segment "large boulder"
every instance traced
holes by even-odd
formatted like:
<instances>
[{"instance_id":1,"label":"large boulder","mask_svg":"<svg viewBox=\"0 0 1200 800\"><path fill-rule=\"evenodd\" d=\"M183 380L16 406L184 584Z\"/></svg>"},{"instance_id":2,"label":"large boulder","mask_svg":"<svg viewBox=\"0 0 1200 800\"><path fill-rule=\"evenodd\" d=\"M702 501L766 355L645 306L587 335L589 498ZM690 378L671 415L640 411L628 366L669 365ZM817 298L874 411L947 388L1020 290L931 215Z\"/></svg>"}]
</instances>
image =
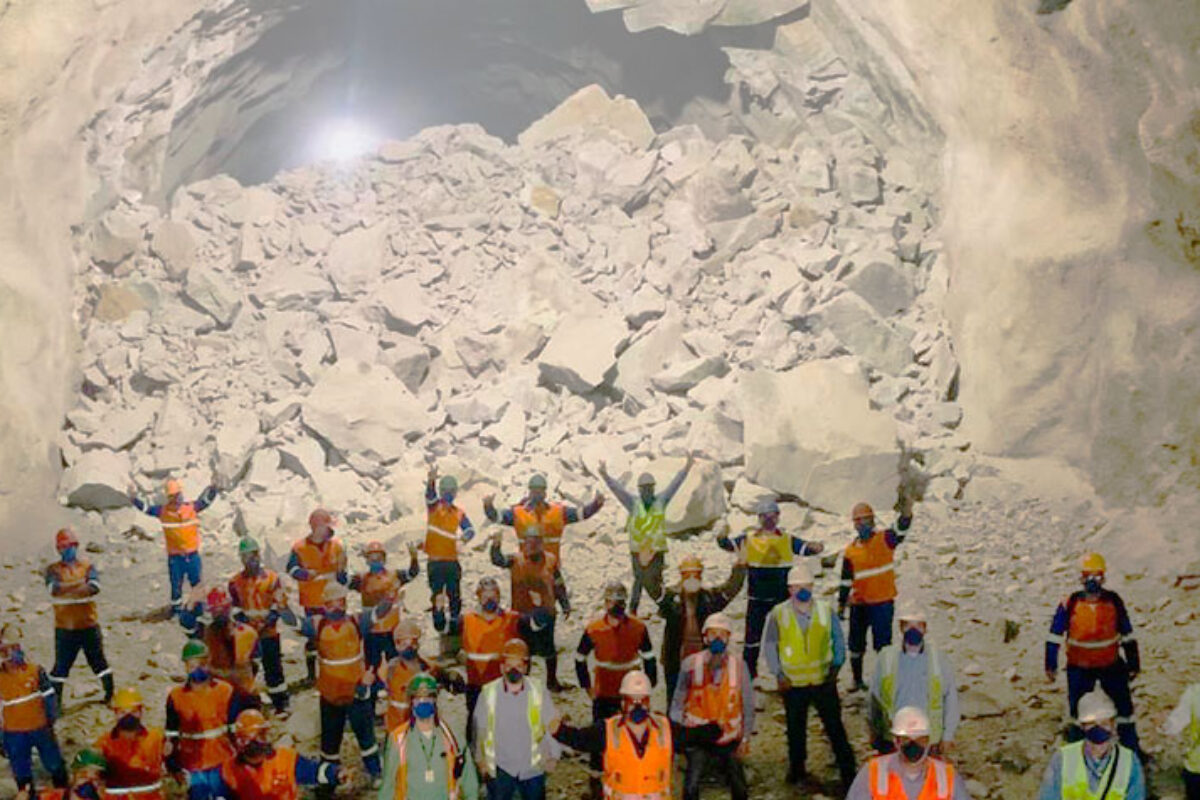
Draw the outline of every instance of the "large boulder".
<instances>
[{"instance_id":1,"label":"large boulder","mask_svg":"<svg viewBox=\"0 0 1200 800\"><path fill-rule=\"evenodd\" d=\"M891 375L898 375L913 363L913 355L909 343L912 333L881 318L867 302L853 292L845 292L811 310L806 319L809 326L816 331L828 331L853 354L863 359L865 363Z\"/></svg>"},{"instance_id":2,"label":"large boulder","mask_svg":"<svg viewBox=\"0 0 1200 800\"><path fill-rule=\"evenodd\" d=\"M629 140L637 147L646 148L654 138L654 130L645 114L634 100L619 95L612 99L600 85L592 84L577 91L545 116L535 122L518 136L520 146L530 148L571 134L597 132L611 132Z\"/></svg>"},{"instance_id":3,"label":"large boulder","mask_svg":"<svg viewBox=\"0 0 1200 800\"><path fill-rule=\"evenodd\" d=\"M130 477L132 466L128 453L101 449L85 451L62 475L59 487L60 500L63 504L84 510L97 511L122 508L130 505L124 488Z\"/></svg>"},{"instance_id":4,"label":"large boulder","mask_svg":"<svg viewBox=\"0 0 1200 800\"><path fill-rule=\"evenodd\" d=\"M786 372L753 371L741 375L740 386L745 419L746 478L752 482L778 492L798 495L807 504L835 513L847 513L855 502L866 501L880 509L890 508L896 497L900 462L895 421L887 414L870 408L867 381L858 362L850 357L809 362Z\"/></svg>"},{"instance_id":5,"label":"large boulder","mask_svg":"<svg viewBox=\"0 0 1200 800\"><path fill-rule=\"evenodd\" d=\"M615 375L616 351L618 346L627 336L626 325L620 313L614 311L591 316L565 318L554 332L538 360L542 381L553 386L560 386L578 394L586 394L611 381Z\"/></svg>"},{"instance_id":6,"label":"large boulder","mask_svg":"<svg viewBox=\"0 0 1200 800\"><path fill-rule=\"evenodd\" d=\"M241 295L233 285L229 276L204 265L191 267L186 276L184 294L196 306L208 314L223 328L231 325L241 306Z\"/></svg>"},{"instance_id":7,"label":"large boulder","mask_svg":"<svg viewBox=\"0 0 1200 800\"><path fill-rule=\"evenodd\" d=\"M378 281L383 271L387 248L387 230L382 224L367 228L356 228L336 237L322 261L324 270L341 296L348 297L364 293L370 286Z\"/></svg>"},{"instance_id":8,"label":"large boulder","mask_svg":"<svg viewBox=\"0 0 1200 800\"><path fill-rule=\"evenodd\" d=\"M384 283L373 295L381 321L388 329L406 335L415 335L421 328L432 320L430 301L416 277L407 276Z\"/></svg>"},{"instance_id":9,"label":"large boulder","mask_svg":"<svg viewBox=\"0 0 1200 800\"><path fill-rule=\"evenodd\" d=\"M186 275L195 261L197 246L190 224L174 220L167 219L161 221L153 231L150 246L151 251L160 258L167 273L171 278L179 279Z\"/></svg>"}]
</instances>

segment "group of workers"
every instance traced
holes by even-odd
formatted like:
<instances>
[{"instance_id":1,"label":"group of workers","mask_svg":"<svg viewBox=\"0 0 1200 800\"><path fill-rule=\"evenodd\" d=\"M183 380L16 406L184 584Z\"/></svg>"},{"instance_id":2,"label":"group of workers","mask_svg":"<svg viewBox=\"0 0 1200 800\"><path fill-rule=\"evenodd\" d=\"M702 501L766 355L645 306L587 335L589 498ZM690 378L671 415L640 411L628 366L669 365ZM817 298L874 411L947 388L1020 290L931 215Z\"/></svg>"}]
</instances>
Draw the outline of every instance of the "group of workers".
<instances>
[{"instance_id":1,"label":"group of workers","mask_svg":"<svg viewBox=\"0 0 1200 800\"><path fill-rule=\"evenodd\" d=\"M150 726L137 688L116 688L104 654L96 603L101 577L69 529L55 535L59 560L44 571L55 617L55 663L49 675L26 656L16 624L0 628L0 707L4 748L22 797L162 800L168 776L187 788L189 799L294 798L307 785L325 797L357 776L340 762L346 724L356 737L363 767L381 800L538 799L546 796L546 775L566 747L591 756L591 796L613 800L664 800L673 797L677 755L685 761L682 798L696 800L707 774L719 775L735 800L750 796L744 764L756 728L754 682L762 660L782 698L787 738L786 784L825 790L807 770L807 712L814 707L828 738L843 791L850 800L967 799L966 781L951 762L960 717L954 665L927 635L927 616L914 606L896 611L895 555L913 521L911 499L901 494L897 524L883 529L866 503L851 510L855 536L842 552L841 582L835 602L820 596L806 557L823 553L822 545L781 530L778 502L762 500L754 529L717 541L737 559L725 583L706 587L700 558L681 559L678 585L665 587L666 508L694 465L691 457L662 493L646 472L632 494L600 465L599 473L626 511L634 589L614 580L603 587L603 611L585 627L575 652L575 676L592 701L592 724L578 728L556 711L553 694L565 690L558 677L554 621L572 611L561 562L563 529L598 512L605 500L599 494L582 510L549 500L544 476L531 478L526 498L500 511L485 497L487 519L515 529L518 549L506 554L500 531L490 538L490 563L508 573L509 608L495 576L478 578L475 608L463 612L460 550L477 532L457 501L458 483L431 467L425 486L428 525L423 543L410 545L407 569L389 568L385 545L373 541L361 550L368 568L352 576L333 514L318 508L309 516L309 534L292 546L285 572L298 586L299 610L293 611L280 575L263 564L258 544L247 538L238 545L242 570L220 586L203 589L199 514L219 493L214 485L191 503L171 480L163 504L130 501L161 521L166 536L172 612L190 636L182 650L183 676L166 701L164 729ZM1120 596L1104 587L1105 561L1093 553L1082 562L1081 587L1057 606L1046 647L1046 673L1053 681L1064 648L1071 725L1046 770L1039 798L1144 800L1143 758L1134 724L1130 682L1140 668L1131 622ZM320 699L320 755L311 759L273 741L266 715L287 715L290 691L281 662L280 623L304 636L308 676ZM53 732L69 672L81 649L101 682L114 724L67 766ZM463 672L421 654L422 624L404 609L402 587L419 576L419 551L425 552L434 629L458 649ZM1200 683L1188 689L1166 728L1189 739L1184 775L1189 800L1200 798ZM837 678L849 659L854 692L865 692L874 756L860 767L844 726ZM653 600L664 623L660 650L668 713L650 708L660 666L639 603L643 592ZM442 692L465 694L469 723L461 735L442 718ZM743 652L734 653L735 625L723 610L749 582ZM54 787L34 796L32 754L36 749ZM876 655L870 683L863 677L868 633ZM529 674L533 655L545 659L545 682ZM347 610L351 590L361 596L361 612ZM901 640L893 645L894 616Z\"/></svg>"}]
</instances>

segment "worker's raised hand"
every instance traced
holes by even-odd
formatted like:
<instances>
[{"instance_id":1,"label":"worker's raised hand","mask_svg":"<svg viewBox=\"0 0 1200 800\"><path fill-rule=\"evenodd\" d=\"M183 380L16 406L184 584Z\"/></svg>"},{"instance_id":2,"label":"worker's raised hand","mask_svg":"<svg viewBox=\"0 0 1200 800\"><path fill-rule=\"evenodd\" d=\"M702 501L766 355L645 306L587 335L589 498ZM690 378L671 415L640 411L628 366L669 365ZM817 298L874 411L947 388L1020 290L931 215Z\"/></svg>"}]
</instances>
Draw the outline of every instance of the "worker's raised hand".
<instances>
[{"instance_id":1,"label":"worker's raised hand","mask_svg":"<svg viewBox=\"0 0 1200 800\"><path fill-rule=\"evenodd\" d=\"M598 473L602 476L608 476L606 461L602 459L598 463Z\"/></svg>"},{"instance_id":2,"label":"worker's raised hand","mask_svg":"<svg viewBox=\"0 0 1200 800\"><path fill-rule=\"evenodd\" d=\"M407 549L411 558L417 555L419 548L417 543L411 541L407 543Z\"/></svg>"},{"instance_id":3,"label":"worker's raised hand","mask_svg":"<svg viewBox=\"0 0 1200 800\"><path fill-rule=\"evenodd\" d=\"M364 672L359 682L363 686L372 686L375 682L375 667L368 667Z\"/></svg>"},{"instance_id":4,"label":"worker's raised hand","mask_svg":"<svg viewBox=\"0 0 1200 800\"><path fill-rule=\"evenodd\" d=\"M490 542L493 547L501 547L503 540L502 531L498 529L491 535Z\"/></svg>"},{"instance_id":5,"label":"worker's raised hand","mask_svg":"<svg viewBox=\"0 0 1200 800\"><path fill-rule=\"evenodd\" d=\"M126 493L131 502L135 500L139 497L139 492L135 483L131 481L127 484Z\"/></svg>"},{"instance_id":6,"label":"worker's raised hand","mask_svg":"<svg viewBox=\"0 0 1200 800\"><path fill-rule=\"evenodd\" d=\"M438 469L435 463L431 463L427 475L427 483L431 485L436 484L438 477Z\"/></svg>"},{"instance_id":7,"label":"worker's raised hand","mask_svg":"<svg viewBox=\"0 0 1200 800\"><path fill-rule=\"evenodd\" d=\"M742 540L735 546L735 554L736 558L735 563L740 566L745 566L748 562L746 541Z\"/></svg>"},{"instance_id":8,"label":"worker's raised hand","mask_svg":"<svg viewBox=\"0 0 1200 800\"><path fill-rule=\"evenodd\" d=\"M696 455L694 451L689 451L686 460L685 465L685 469L690 469L694 464L696 460Z\"/></svg>"},{"instance_id":9,"label":"worker's raised hand","mask_svg":"<svg viewBox=\"0 0 1200 800\"><path fill-rule=\"evenodd\" d=\"M806 542L805 547L808 554L813 555L818 555L824 552L824 544L820 542Z\"/></svg>"}]
</instances>

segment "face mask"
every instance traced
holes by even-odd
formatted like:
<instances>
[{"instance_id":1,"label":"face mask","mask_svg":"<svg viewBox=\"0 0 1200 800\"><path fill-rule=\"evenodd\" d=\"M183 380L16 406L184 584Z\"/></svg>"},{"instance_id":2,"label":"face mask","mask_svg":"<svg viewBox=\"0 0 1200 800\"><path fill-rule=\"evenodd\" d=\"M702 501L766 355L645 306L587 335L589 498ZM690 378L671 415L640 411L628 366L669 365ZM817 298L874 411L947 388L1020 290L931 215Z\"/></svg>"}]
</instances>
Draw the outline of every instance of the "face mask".
<instances>
[{"instance_id":1,"label":"face mask","mask_svg":"<svg viewBox=\"0 0 1200 800\"><path fill-rule=\"evenodd\" d=\"M618 618L623 618L626 613L626 605L625 601L615 601L609 609L609 613Z\"/></svg>"},{"instance_id":2,"label":"face mask","mask_svg":"<svg viewBox=\"0 0 1200 800\"><path fill-rule=\"evenodd\" d=\"M326 617L331 620L335 621L339 621L345 618L345 609L336 608L334 609L330 609L326 611Z\"/></svg>"},{"instance_id":3,"label":"face mask","mask_svg":"<svg viewBox=\"0 0 1200 800\"><path fill-rule=\"evenodd\" d=\"M11 652L8 659L9 662L16 666L23 666L25 663L25 655L22 649L18 648Z\"/></svg>"},{"instance_id":4,"label":"face mask","mask_svg":"<svg viewBox=\"0 0 1200 800\"><path fill-rule=\"evenodd\" d=\"M721 639L713 639L708 645L710 652L714 655L721 655L726 651L727 643Z\"/></svg>"},{"instance_id":5,"label":"face mask","mask_svg":"<svg viewBox=\"0 0 1200 800\"><path fill-rule=\"evenodd\" d=\"M77 548L73 546L70 546L61 551L61 560L66 563L70 563L75 561L77 557Z\"/></svg>"},{"instance_id":6,"label":"face mask","mask_svg":"<svg viewBox=\"0 0 1200 800\"><path fill-rule=\"evenodd\" d=\"M429 699L421 699L413 702L412 709L414 716L420 719L430 719L434 714L436 709L436 705L434 701Z\"/></svg>"},{"instance_id":7,"label":"face mask","mask_svg":"<svg viewBox=\"0 0 1200 800\"><path fill-rule=\"evenodd\" d=\"M693 594L699 591L701 587L701 580L698 578L688 578L683 581L682 586L685 593Z\"/></svg>"},{"instance_id":8,"label":"face mask","mask_svg":"<svg viewBox=\"0 0 1200 800\"><path fill-rule=\"evenodd\" d=\"M258 572L261 566L261 562L258 556L250 557L245 560L244 565L247 571L254 573Z\"/></svg>"},{"instance_id":9,"label":"face mask","mask_svg":"<svg viewBox=\"0 0 1200 800\"><path fill-rule=\"evenodd\" d=\"M794 595L797 601L802 603L806 603L812 600L813 594L810 588L805 587L797 590Z\"/></svg>"},{"instance_id":10,"label":"face mask","mask_svg":"<svg viewBox=\"0 0 1200 800\"><path fill-rule=\"evenodd\" d=\"M495 613L499 607L499 600L494 598L489 598L483 602L482 606L485 611L489 613Z\"/></svg>"},{"instance_id":11,"label":"face mask","mask_svg":"<svg viewBox=\"0 0 1200 800\"><path fill-rule=\"evenodd\" d=\"M121 717L117 723L117 728L124 731L133 731L139 729L141 726L141 721L136 715L128 714Z\"/></svg>"},{"instance_id":12,"label":"face mask","mask_svg":"<svg viewBox=\"0 0 1200 800\"><path fill-rule=\"evenodd\" d=\"M649 710L644 706L639 704L632 707L629 713L630 720L636 724L639 724L646 721L649 716Z\"/></svg>"},{"instance_id":13,"label":"face mask","mask_svg":"<svg viewBox=\"0 0 1200 800\"><path fill-rule=\"evenodd\" d=\"M202 683L207 681L209 677L209 672L206 668L200 667L191 671L188 676L189 680L195 683Z\"/></svg>"},{"instance_id":14,"label":"face mask","mask_svg":"<svg viewBox=\"0 0 1200 800\"><path fill-rule=\"evenodd\" d=\"M541 562L543 559L543 553L539 551L535 552L531 552L529 555L530 560L534 562Z\"/></svg>"},{"instance_id":15,"label":"face mask","mask_svg":"<svg viewBox=\"0 0 1200 800\"><path fill-rule=\"evenodd\" d=\"M407 647L402 650L399 653L402 659L412 661L418 656L418 650L414 647Z\"/></svg>"},{"instance_id":16,"label":"face mask","mask_svg":"<svg viewBox=\"0 0 1200 800\"><path fill-rule=\"evenodd\" d=\"M925 756L926 748L916 741L907 741L900 748L902 754L905 760L914 764L920 761Z\"/></svg>"},{"instance_id":17,"label":"face mask","mask_svg":"<svg viewBox=\"0 0 1200 800\"><path fill-rule=\"evenodd\" d=\"M1084 582L1084 586L1086 591L1091 594L1096 594L1100 592L1101 588L1101 579L1094 577L1089 577Z\"/></svg>"},{"instance_id":18,"label":"face mask","mask_svg":"<svg viewBox=\"0 0 1200 800\"><path fill-rule=\"evenodd\" d=\"M1099 745L1105 743L1111 739L1113 734L1106 728L1099 726L1094 726L1085 731L1085 736L1089 742Z\"/></svg>"},{"instance_id":19,"label":"face mask","mask_svg":"<svg viewBox=\"0 0 1200 800\"><path fill-rule=\"evenodd\" d=\"M855 524L858 535L861 539L868 539L874 531L874 526L872 521L861 521Z\"/></svg>"},{"instance_id":20,"label":"face mask","mask_svg":"<svg viewBox=\"0 0 1200 800\"><path fill-rule=\"evenodd\" d=\"M521 670L513 668L506 671L505 675L508 681L514 684L519 682L523 677L523 673Z\"/></svg>"},{"instance_id":21,"label":"face mask","mask_svg":"<svg viewBox=\"0 0 1200 800\"><path fill-rule=\"evenodd\" d=\"M99 793L94 783L89 782L75 786L72 792L75 796L81 798L88 800L99 800Z\"/></svg>"},{"instance_id":22,"label":"face mask","mask_svg":"<svg viewBox=\"0 0 1200 800\"><path fill-rule=\"evenodd\" d=\"M385 564L381 562L373 561L369 563L369 571L372 573L378 574L383 572L385 568Z\"/></svg>"},{"instance_id":23,"label":"face mask","mask_svg":"<svg viewBox=\"0 0 1200 800\"><path fill-rule=\"evenodd\" d=\"M454 493L448 493L442 493L440 496L441 501L448 505L453 504L456 496Z\"/></svg>"},{"instance_id":24,"label":"face mask","mask_svg":"<svg viewBox=\"0 0 1200 800\"><path fill-rule=\"evenodd\" d=\"M268 743L256 740L251 742L246 745L242 752L247 758L254 759L262 758L268 756L271 751L271 747Z\"/></svg>"},{"instance_id":25,"label":"face mask","mask_svg":"<svg viewBox=\"0 0 1200 800\"><path fill-rule=\"evenodd\" d=\"M656 495L654 486L644 486L639 488L640 497L644 504L651 504L655 499Z\"/></svg>"},{"instance_id":26,"label":"face mask","mask_svg":"<svg viewBox=\"0 0 1200 800\"><path fill-rule=\"evenodd\" d=\"M904 643L911 647L920 647L923 641L924 634L920 629L914 628L908 628L904 634Z\"/></svg>"}]
</instances>

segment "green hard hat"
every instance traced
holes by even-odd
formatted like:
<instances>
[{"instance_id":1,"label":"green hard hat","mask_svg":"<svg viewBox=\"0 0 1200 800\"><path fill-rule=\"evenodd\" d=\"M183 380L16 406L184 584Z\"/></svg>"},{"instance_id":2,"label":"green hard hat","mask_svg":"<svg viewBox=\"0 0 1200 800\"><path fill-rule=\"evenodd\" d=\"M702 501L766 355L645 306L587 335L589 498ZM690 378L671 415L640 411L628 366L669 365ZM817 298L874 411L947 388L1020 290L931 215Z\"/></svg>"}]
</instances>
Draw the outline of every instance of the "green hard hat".
<instances>
[{"instance_id":1,"label":"green hard hat","mask_svg":"<svg viewBox=\"0 0 1200 800\"><path fill-rule=\"evenodd\" d=\"M239 542L238 549L239 555L254 552L259 552L260 550L258 543L253 538L244 538Z\"/></svg>"},{"instance_id":2,"label":"green hard hat","mask_svg":"<svg viewBox=\"0 0 1200 800\"><path fill-rule=\"evenodd\" d=\"M438 691L438 685L436 679L428 673L417 673L410 681L408 685L408 693L411 698L419 690L431 691L435 693Z\"/></svg>"},{"instance_id":3,"label":"green hard hat","mask_svg":"<svg viewBox=\"0 0 1200 800\"><path fill-rule=\"evenodd\" d=\"M443 493L450 492L456 492L459 487L456 477L450 475L446 475L441 477L438 484L439 492Z\"/></svg>"},{"instance_id":4,"label":"green hard hat","mask_svg":"<svg viewBox=\"0 0 1200 800\"><path fill-rule=\"evenodd\" d=\"M186 642L183 648L181 657L183 661L199 658L207 658L210 654L207 646L203 641L192 639Z\"/></svg>"},{"instance_id":5,"label":"green hard hat","mask_svg":"<svg viewBox=\"0 0 1200 800\"><path fill-rule=\"evenodd\" d=\"M96 750L89 748L85 748L77 753L71 764L72 771L89 768L103 770L107 769L108 764L104 756Z\"/></svg>"},{"instance_id":6,"label":"green hard hat","mask_svg":"<svg viewBox=\"0 0 1200 800\"><path fill-rule=\"evenodd\" d=\"M528 489L547 489L548 485L547 480L543 474L535 474L530 479L528 485Z\"/></svg>"}]
</instances>

